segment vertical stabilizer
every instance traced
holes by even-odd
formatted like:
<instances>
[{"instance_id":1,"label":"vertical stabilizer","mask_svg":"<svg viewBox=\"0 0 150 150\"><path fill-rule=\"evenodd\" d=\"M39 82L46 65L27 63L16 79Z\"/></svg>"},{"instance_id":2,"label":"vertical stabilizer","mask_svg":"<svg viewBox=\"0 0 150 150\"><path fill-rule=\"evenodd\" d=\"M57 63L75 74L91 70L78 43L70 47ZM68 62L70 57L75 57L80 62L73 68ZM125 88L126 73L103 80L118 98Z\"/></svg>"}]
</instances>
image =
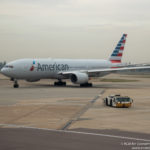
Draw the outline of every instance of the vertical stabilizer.
<instances>
[{"instance_id":1,"label":"vertical stabilizer","mask_svg":"<svg viewBox=\"0 0 150 150\"><path fill-rule=\"evenodd\" d=\"M123 35L117 45L109 59L112 63L121 63L121 61L123 54L124 48L126 41L127 34L123 34Z\"/></svg>"}]
</instances>

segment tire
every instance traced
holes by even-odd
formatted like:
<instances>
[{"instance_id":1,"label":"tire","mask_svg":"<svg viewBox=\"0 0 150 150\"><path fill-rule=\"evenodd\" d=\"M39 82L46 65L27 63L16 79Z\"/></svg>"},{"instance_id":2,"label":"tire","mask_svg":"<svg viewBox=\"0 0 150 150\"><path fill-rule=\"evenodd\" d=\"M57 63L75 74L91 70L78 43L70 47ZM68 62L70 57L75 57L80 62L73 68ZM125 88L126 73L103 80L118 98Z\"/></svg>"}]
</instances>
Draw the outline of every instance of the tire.
<instances>
[{"instance_id":1,"label":"tire","mask_svg":"<svg viewBox=\"0 0 150 150\"><path fill-rule=\"evenodd\" d=\"M110 100L110 105L112 108L112 100Z\"/></svg>"},{"instance_id":2,"label":"tire","mask_svg":"<svg viewBox=\"0 0 150 150\"><path fill-rule=\"evenodd\" d=\"M106 106L108 106L108 99L106 97Z\"/></svg>"},{"instance_id":3,"label":"tire","mask_svg":"<svg viewBox=\"0 0 150 150\"><path fill-rule=\"evenodd\" d=\"M19 88L19 85L18 84L14 84L14 88Z\"/></svg>"},{"instance_id":4,"label":"tire","mask_svg":"<svg viewBox=\"0 0 150 150\"><path fill-rule=\"evenodd\" d=\"M80 87L92 87L92 83L83 83L85 84L80 84Z\"/></svg>"},{"instance_id":5,"label":"tire","mask_svg":"<svg viewBox=\"0 0 150 150\"><path fill-rule=\"evenodd\" d=\"M66 82L55 82L54 85L57 86L66 86Z\"/></svg>"}]
</instances>

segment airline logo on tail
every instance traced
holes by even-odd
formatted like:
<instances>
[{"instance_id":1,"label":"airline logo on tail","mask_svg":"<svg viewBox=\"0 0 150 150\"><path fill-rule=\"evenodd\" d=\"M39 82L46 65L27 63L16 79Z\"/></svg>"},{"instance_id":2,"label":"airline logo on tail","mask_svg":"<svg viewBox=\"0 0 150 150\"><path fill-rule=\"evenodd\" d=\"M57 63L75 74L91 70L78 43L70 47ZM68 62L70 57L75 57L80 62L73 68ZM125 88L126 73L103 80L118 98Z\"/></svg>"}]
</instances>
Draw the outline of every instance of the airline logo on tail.
<instances>
[{"instance_id":1,"label":"airline logo on tail","mask_svg":"<svg viewBox=\"0 0 150 150\"><path fill-rule=\"evenodd\" d=\"M113 63L121 63L121 59L123 54L124 48L124 44L125 46L127 34L123 34L122 38L121 38L113 52L109 60Z\"/></svg>"}]
</instances>

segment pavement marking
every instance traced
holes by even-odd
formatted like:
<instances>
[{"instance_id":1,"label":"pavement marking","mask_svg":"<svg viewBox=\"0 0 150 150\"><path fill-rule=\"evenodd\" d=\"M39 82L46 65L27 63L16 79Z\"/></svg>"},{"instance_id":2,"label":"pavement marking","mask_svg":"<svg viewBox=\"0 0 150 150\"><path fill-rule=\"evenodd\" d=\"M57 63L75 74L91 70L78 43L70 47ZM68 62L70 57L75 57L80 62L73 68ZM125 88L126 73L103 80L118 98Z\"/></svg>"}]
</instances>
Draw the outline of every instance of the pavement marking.
<instances>
[{"instance_id":1,"label":"pavement marking","mask_svg":"<svg viewBox=\"0 0 150 150\"><path fill-rule=\"evenodd\" d=\"M150 142L150 139L144 139L131 137L119 136L115 135L103 134L96 133L86 132L73 131L63 130L52 129L44 128L40 128L25 126L18 125L12 124L0 124L1 127L5 127L3 126L8 127L22 128L29 129L41 130L46 131L56 132L63 133L70 133L75 134L90 135L95 136L106 137L120 139L130 140L141 141L146 142Z\"/></svg>"},{"instance_id":2,"label":"pavement marking","mask_svg":"<svg viewBox=\"0 0 150 150\"><path fill-rule=\"evenodd\" d=\"M101 90L99 95L95 97L84 106L80 111L75 114L75 116L66 123L65 122L65 126L64 124L60 129L61 130L67 130L72 124L78 120L79 120L80 116L81 116L90 108L94 105L94 104L101 96L105 91L104 89L102 90Z\"/></svg>"}]
</instances>

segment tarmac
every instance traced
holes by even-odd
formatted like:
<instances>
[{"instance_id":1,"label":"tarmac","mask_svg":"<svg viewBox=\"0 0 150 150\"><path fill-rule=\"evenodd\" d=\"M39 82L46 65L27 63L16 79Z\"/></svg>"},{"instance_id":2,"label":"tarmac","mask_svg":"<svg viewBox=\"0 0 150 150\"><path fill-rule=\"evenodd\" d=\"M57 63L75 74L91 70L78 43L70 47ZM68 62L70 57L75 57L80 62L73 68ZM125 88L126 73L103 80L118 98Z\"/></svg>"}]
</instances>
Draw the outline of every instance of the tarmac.
<instances>
[{"instance_id":1,"label":"tarmac","mask_svg":"<svg viewBox=\"0 0 150 150\"><path fill-rule=\"evenodd\" d=\"M149 76L139 76L117 75L112 74L104 78L111 79L126 79L132 81L124 82L100 82L99 79L95 79L91 80L94 85L92 88L81 88L77 85L73 85L69 80L66 87L53 87L53 80L44 80L34 83L30 83L23 81L19 81L20 88L16 89L13 88L13 83L0 74L0 147L4 149L52 149L56 150L63 149L70 149L68 150L76 149L128 149L145 148L150 149L150 81ZM106 107L103 102L103 98L110 94L116 94L127 95L133 98L134 102L132 108L116 108ZM133 79L138 81L132 82ZM145 145L141 143L147 143Z\"/></svg>"}]
</instances>

